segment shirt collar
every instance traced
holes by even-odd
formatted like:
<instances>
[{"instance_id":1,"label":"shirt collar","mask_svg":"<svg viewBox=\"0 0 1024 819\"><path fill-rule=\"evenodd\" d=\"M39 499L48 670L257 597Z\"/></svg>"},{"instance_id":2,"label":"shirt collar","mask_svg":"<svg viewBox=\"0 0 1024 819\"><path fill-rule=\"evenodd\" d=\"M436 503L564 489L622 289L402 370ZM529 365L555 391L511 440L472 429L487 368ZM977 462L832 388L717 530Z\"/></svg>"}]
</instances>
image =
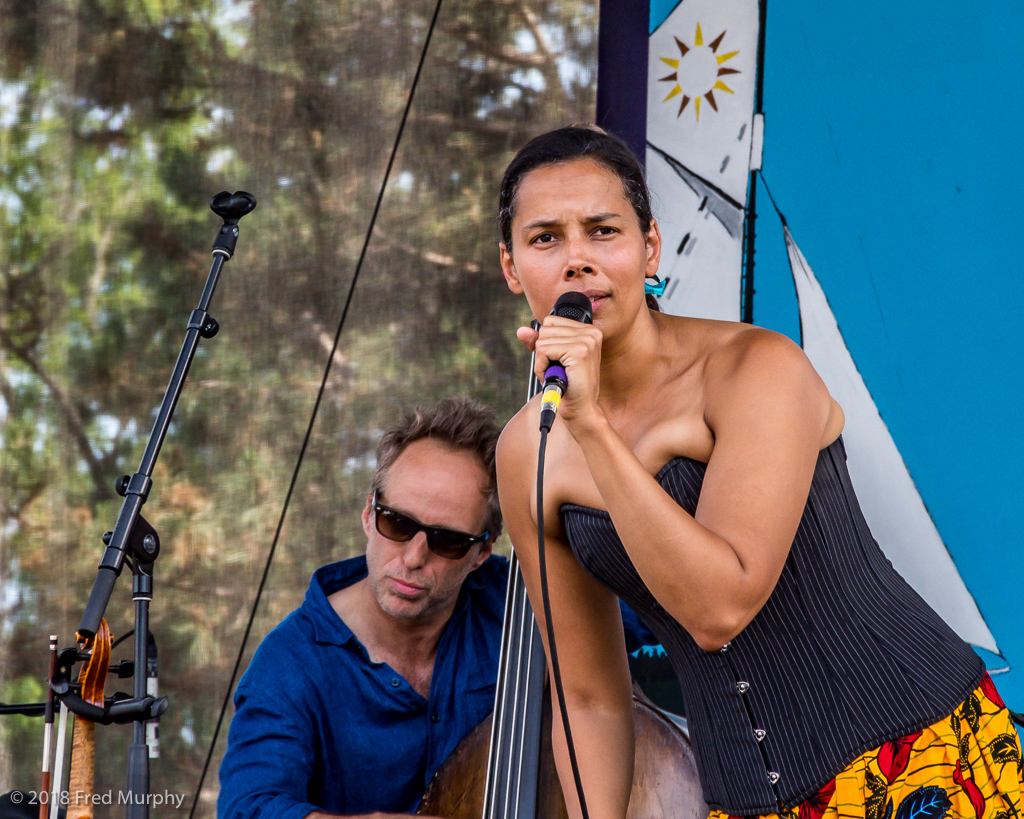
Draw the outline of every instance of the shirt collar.
<instances>
[{"instance_id":1,"label":"shirt collar","mask_svg":"<svg viewBox=\"0 0 1024 819\"><path fill-rule=\"evenodd\" d=\"M340 589L351 585L367 576L366 556L359 556L323 566L314 573L305 597L304 610L312 625L316 642L324 644L344 645L351 640L356 640L355 635L334 610L327 597ZM504 558L492 554L484 564L470 574L464 582L452 616L453 619L463 614L475 592L488 586L494 579L499 567L506 562Z\"/></svg>"},{"instance_id":2,"label":"shirt collar","mask_svg":"<svg viewBox=\"0 0 1024 819\"><path fill-rule=\"evenodd\" d=\"M354 634L334 610L328 599L329 595L366 577L367 568L365 555L323 566L314 573L307 591L303 608L312 625L316 643L342 645L356 638Z\"/></svg>"}]
</instances>

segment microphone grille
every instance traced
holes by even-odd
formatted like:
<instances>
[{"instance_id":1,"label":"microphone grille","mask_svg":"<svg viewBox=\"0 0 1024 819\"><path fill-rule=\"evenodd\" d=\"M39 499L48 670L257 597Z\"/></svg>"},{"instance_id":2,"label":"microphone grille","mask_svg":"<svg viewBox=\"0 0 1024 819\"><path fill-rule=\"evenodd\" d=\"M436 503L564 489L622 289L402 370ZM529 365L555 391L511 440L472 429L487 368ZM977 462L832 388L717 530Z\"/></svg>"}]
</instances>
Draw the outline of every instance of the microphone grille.
<instances>
[{"instance_id":1,"label":"microphone grille","mask_svg":"<svg viewBox=\"0 0 1024 819\"><path fill-rule=\"evenodd\" d=\"M552 311L554 315L588 324L592 324L592 307L590 299L579 291L567 291L558 298Z\"/></svg>"}]
</instances>

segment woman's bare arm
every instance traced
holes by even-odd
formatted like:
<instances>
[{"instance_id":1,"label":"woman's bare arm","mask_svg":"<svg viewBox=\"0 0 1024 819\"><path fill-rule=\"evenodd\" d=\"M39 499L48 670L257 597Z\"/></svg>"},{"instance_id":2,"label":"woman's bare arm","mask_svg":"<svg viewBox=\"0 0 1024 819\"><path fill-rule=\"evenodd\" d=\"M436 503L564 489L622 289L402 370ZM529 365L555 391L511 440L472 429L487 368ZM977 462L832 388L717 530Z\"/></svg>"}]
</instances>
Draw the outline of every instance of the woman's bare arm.
<instances>
[{"instance_id":1,"label":"woman's bare arm","mask_svg":"<svg viewBox=\"0 0 1024 819\"><path fill-rule=\"evenodd\" d=\"M595 819L624 819L632 782L634 745L631 689L620 610L614 595L588 575L578 564L561 531L556 500L545 503L546 560L553 626L568 714L589 815ZM550 656L541 593L534 500L537 457L536 444L537 407L530 405L507 426L498 445L498 483L503 516L518 557L550 665ZM557 769L571 817L581 816L565 742L555 687L552 683L553 739Z\"/></svg>"},{"instance_id":2,"label":"woman's bare arm","mask_svg":"<svg viewBox=\"0 0 1024 819\"><path fill-rule=\"evenodd\" d=\"M561 358L570 376L564 422L583 452L592 477L631 560L652 593L706 651L716 649L737 635L766 603L780 575L804 508L831 403L828 392L800 349L782 336L757 329L739 333L706 361L703 381L705 420L715 439L695 516L690 516L663 490L610 423L597 401L596 371L600 357L600 331L564 322L538 341L539 358Z\"/></svg>"}]
</instances>

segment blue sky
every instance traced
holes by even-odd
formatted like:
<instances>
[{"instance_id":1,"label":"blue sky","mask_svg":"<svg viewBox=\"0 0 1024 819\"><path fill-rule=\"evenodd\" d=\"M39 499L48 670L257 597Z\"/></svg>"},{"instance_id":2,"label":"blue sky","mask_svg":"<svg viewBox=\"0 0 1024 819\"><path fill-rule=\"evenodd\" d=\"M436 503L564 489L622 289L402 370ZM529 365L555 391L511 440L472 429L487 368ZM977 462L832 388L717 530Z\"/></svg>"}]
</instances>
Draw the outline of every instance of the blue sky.
<instances>
[{"instance_id":1,"label":"blue sky","mask_svg":"<svg viewBox=\"0 0 1024 819\"><path fill-rule=\"evenodd\" d=\"M944 539L1013 670L995 679L1012 709L1024 711L1024 538L1019 525L1024 456L1019 427L1024 387L1020 307L1024 302L1021 260L1024 176L1024 98L1016 56L1024 52L1024 4L1002 0L981 4L900 0L839 4L792 0L769 0L766 50L764 175L799 244L825 290L852 353ZM779 223L761 189L754 321L798 338L797 310Z\"/></svg>"}]
</instances>

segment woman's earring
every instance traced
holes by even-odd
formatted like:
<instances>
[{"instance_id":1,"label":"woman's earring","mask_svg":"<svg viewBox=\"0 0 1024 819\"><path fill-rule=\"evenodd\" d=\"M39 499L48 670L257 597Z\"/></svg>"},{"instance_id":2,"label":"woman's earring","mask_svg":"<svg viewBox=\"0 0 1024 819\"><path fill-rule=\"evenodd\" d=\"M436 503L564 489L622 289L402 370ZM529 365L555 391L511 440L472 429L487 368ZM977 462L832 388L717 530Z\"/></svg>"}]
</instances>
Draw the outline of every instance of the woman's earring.
<instances>
[{"instance_id":1,"label":"woman's earring","mask_svg":"<svg viewBox=\"0 0 1024 819\"><path fill-rule=\"evenodd\" d=\"M669 280L661 281L658 276L645 277L645 293L650 295L659 296L663 296Z\"/></svg>"}]
</instances>

